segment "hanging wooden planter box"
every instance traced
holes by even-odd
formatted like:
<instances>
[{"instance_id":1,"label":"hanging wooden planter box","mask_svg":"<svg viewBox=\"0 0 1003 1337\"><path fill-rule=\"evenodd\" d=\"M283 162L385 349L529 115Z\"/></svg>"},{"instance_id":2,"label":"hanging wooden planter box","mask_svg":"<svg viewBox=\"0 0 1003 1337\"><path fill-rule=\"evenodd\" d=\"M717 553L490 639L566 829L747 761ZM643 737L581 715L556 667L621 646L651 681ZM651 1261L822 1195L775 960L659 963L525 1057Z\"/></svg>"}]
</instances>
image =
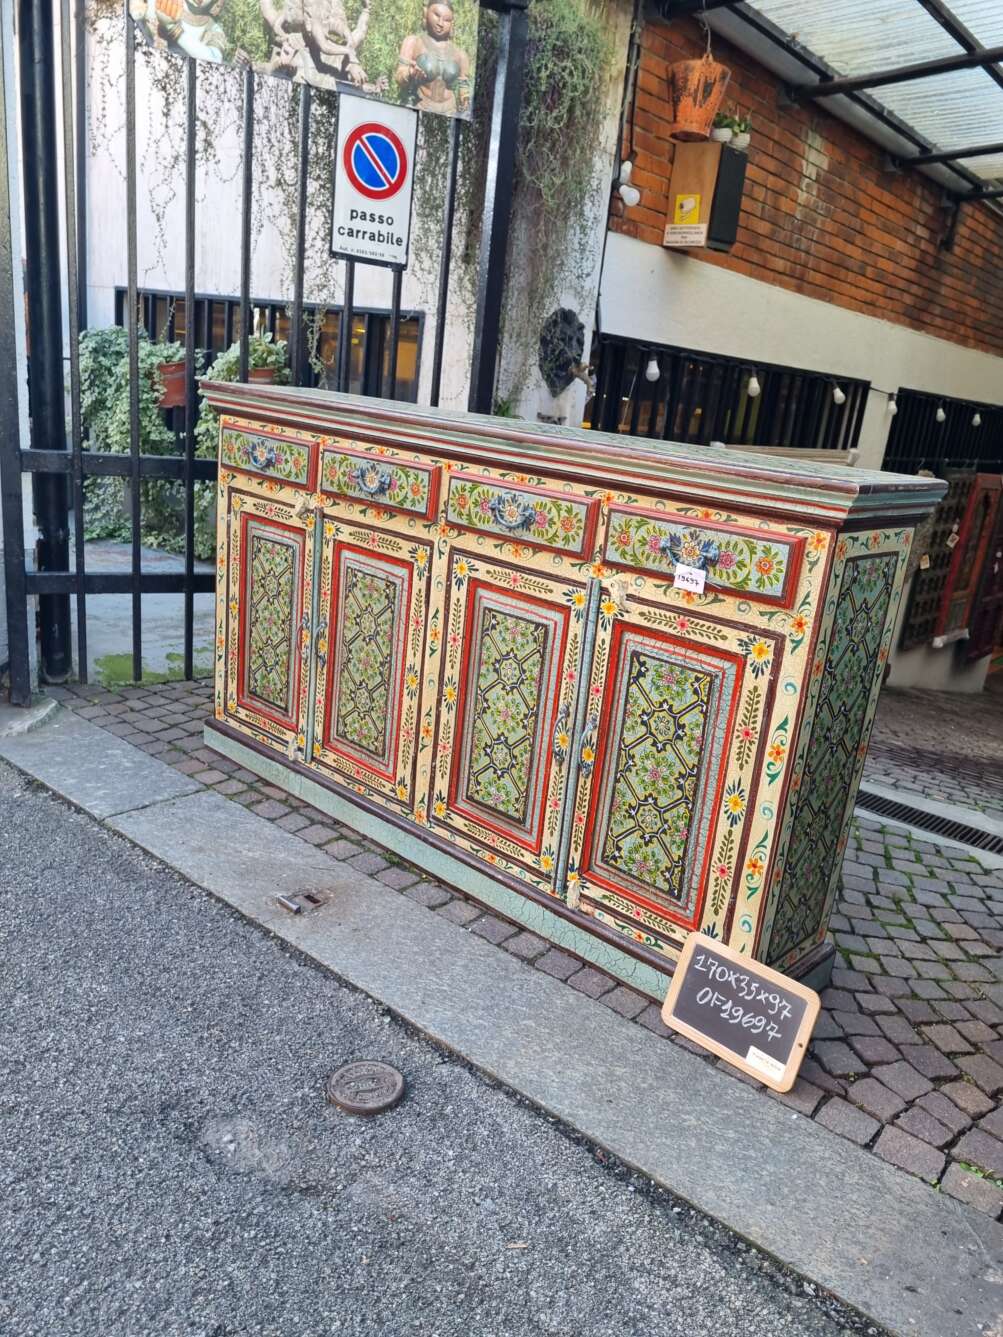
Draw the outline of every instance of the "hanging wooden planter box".
<instances>
[{"instance_id":1,"label":"hanging wooden planter box","mask_svg":"<svg viewBox=\"0 0 1003 1337\"><path fill-rule=\"evenodd\" d=\"M700 141L707 140L731 76L731 71L706 54L700 59L677 62L669 66L667 74L671 124L669 130L670 137L677 142Z\"/></svg>"},{"instance_id":2,"label":"hanging wooden planter box","mask_svg":"<svg viewBox=\"0 0 1003 1337\"><path fill-rule=\"evenodd\" d=\"M747 155L719 142L679 144L675 152L670 185L669 214L663 237L663 246L679 249L707 248L727 251L736 241L744 189Z\"/></svg>"}]
</instances>

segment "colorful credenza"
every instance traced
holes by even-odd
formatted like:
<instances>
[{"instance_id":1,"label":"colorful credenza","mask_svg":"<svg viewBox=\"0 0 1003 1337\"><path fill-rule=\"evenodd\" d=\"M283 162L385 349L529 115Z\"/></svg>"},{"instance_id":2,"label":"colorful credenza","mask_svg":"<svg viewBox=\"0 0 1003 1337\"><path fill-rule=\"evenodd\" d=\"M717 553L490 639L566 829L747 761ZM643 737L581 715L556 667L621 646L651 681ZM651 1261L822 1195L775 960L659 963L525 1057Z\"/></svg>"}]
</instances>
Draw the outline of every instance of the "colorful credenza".
<instances>
[{"instance_id":1,"label":"colorful credenza","mask_svg":"<svg viewBox=\"0 0 1003 1337\"><path fill-rule=\"evenodd\" d=\"M652 441L270 386L209 384L208 401L221 413L215 716L206 731L208 744L535 932L658 998L686 936L696 928L782 970L818 983L831 962L826 929L914 528L943 495L944 483Z\"/></svg>"}]
</instances>

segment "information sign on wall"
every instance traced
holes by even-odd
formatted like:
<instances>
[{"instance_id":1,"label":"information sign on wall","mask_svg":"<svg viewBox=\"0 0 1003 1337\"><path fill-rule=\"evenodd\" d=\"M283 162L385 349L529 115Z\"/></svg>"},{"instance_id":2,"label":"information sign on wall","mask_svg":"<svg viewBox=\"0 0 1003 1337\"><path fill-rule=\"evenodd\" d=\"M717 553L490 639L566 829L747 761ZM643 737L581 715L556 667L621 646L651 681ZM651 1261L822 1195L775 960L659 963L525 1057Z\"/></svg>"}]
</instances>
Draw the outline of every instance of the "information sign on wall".
<instances>
[{"instance_id":1,"label":"information sign on wall","mask_svg":"<svg viewBox=\"0 0 1003 1337\"><path fill-rule=\"evenodd\" d=\"M363 98L341 97L339 107L337 147L335 156L331 253L335 257L400 268L407 267L412 203L417 114L405 108L377 107Z\"/></svg>"},{"instance_id":2,"label":"information sign on wall","mask_svg":"<svg viewBox=\"0 0 1003 1337\"><path fill-rule=\"evenodd\" d=\"M692 934L683 948L662 1012L663 1022L776 1091L787 1091L793 1086L821 1005L817 993L703 934Z\"/></svg>"}]
</instances>

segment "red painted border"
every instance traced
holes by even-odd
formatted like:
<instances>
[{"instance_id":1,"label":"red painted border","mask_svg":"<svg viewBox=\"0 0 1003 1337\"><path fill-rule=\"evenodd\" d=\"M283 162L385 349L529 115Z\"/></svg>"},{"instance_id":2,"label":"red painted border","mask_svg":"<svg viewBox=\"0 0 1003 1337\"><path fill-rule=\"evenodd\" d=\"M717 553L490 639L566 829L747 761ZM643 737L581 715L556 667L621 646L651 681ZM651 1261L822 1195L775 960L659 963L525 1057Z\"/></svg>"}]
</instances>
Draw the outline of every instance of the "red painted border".
<instances>
[{"instance_id":1,"label":"red painted border","mask_svg":"<svg viewBox=\"0 0 1003 1337\"><path fill-rule=\"evenodd\" d=\"M598 885L687 930L697 929L702 918L707 892L707 875L721 818L720 805L733 743L735 720L744 685L745 661L741 656L694 640L690 640L630 623L617 621L610 641L608 678L597 736L597 753L593 773L594 777L583 839L580 873ZM601 778L614 740L609 732L617 685L616 667L619 663L620 643L624 634L641 635L643 639L690 649L697 648L705 654L732 663L738 670L725 730L726 746L722 757L711 807L712 817L706 849L699 877L699 887L693 917L687 918L601 875L593 867L596 809ZM590 900L588 889L583 889L582 896Z\"/></svg>"},{"instance_id":2,"label":"red painted border","mask_svg":"<svg viewBox=\"0 0 1003 1337\"><path fill-rule=\"evenodd\" d=\"M319 489L324 496L342 499L352 504L368 506L418 519L431 520L437 515L441 486L442 466L438 464L431 465L394 456L381 456L331 444L326 444L320 448ZM390 465L399 465L429 476L428 502L424 512L397 506L386 502L381 498L373 498L337 491L324 485L324 474L323 459L326 454L342 454L368 462L378 458Z\"/></svg>"},{"instance_id":3,"label":"red painted border","mask_svg":"<svg viewBox=\"0 0 1003 1337\"><path fill-rule=\"evenodd\" d=\"M454 730L455 752L447 793L447 809L538 856L542 847L553 758L553 736L544 739L542 796L537 831L534 841L527 841L491 821L478 811L465 808L457 799L470 660L473 646L472 628L477 588L503 594L519 602L558 612L563 622L557 653L559 667L556 675L557 695L553 705L556 718L570 626L571 610L554 601L512 590L492 582L473 578L468 583L464 618L463 649L458 675L456 722Z\"/></svg>"},{"instance_id":4,"label":"red painted border","mask_svg":"<svg viewBox=\"0 0 1003 1337\"><path fill-rule=\"evenodd\" d=\"M290 730L294 735L298 732L296 714L300 698L302 663L302 651L299 638L299 630L303 614L303 594L306 554L306 533L304 529L265 517L246 513L241 514L241 531L240 608L238 626L238 647L236 700L238 709L243 709L270 720L281 728ZM249 598L250 567L247 534L248 525L252 521L264 527L282 530L293 536L300 548L300 578L297 585L295 618L292 633L295 674L293 692L293 715L284 716L255 703L244 694L247 619L250 607Z\"/></svg>"},{"instance_id":5,"label":"red painted border","mask_svg":"<svg viewBox=\"0 0 1003 1337\"><path fill-rule=\"evenodd\" d=\"M394 785L396 765L387 773L375 765L368 765L358 757L348 752L333 739L332 728L335 703L333 677L335 658L334 649L335 615L338 605L339 586L338 577L338 553L347 551L404 569L407 577L406 592L401 613L407 625L410 621L414 581L414 563L395 557L389 557L360 546L334 541L331 551L331 589L328 631L329 650L326 674L323 746L348 762ZM405 631L404 650L395 687L397 698L397 718L399 723L403 708L404 677L407 658L407 631ZM391 747L394 763L399 755L400 741L398 728L395 745Z\"/></svg>"},{"instance_id":6,"label":"red painted border","mask_svg":"<svg viewBox=\"0 0 1003 1337\"><path fill-rule=\"evenodd\" d=\"M220 424L221 431L225 427L240 431L250 432L286 444L293 444L306 449L308 453L307 482L295 482L253 467L226 463L220 467L233 469L240 473L268 479L282 485L301 491L315 491L319 458L319 442L315 440L305 439L286 429L285 435L255 421L242 419L223 414ZM246 422L251 422L246 428L239 425Z\"/></svg>"},{"instance_id":7,"label":"red painted border","mask_svg":"<svg viewBox=\"0 0 1003 1337\"><path fill-rule=\"evenodd\" d=\"M585 558L591 556L594 548L599 519L600 502L598 498L591 498L527 484L515 483L509 480L462 472L450 472L443 520L452 528L460 531L499 538L540 551L547 551L571 558ZM482 484L498 489L541 496L560 501L573 501L585 507L585 519L580 547L573 549L556 547L523 535L507 534L504 530L488 529L456 522L449 514L449 491L454 481L460 484Z\"/></svg>"},{"instance_id":8,"label":"red painted border","mask_svg":"<svg viewBox=\"0 0 1003 1337\"><path fill-rule=\"evenodd\" d=\"M728 533L761 541L765 538L776 543L789 546L790 556L783 592L778 596L766 595L760 592L738 588L715 580L709 570L706 584L716 591L732 597L784 609L792 608L796 600L808 537L779 535L770 530L759 530L726 522L708 521L674 512L619 504L610 507L601 560L604 566L611 569L642 572L657 578L672 580L672 572L663 569L614 561L606 555L610 545L609 540L616 516L641 516L691 528L705 529L710 532Z\"/></svg>"}]
</instances>

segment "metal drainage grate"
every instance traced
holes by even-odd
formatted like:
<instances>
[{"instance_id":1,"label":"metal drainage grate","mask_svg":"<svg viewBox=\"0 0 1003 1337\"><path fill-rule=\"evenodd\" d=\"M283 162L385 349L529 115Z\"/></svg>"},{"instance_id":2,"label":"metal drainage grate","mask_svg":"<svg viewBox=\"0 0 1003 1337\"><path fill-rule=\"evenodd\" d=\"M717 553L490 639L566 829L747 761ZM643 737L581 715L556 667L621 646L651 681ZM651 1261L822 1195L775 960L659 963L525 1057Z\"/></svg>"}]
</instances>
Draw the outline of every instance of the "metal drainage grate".
<instances>
[{"instance_id":1,"label":"metal drainage grate","mask_svg":"<svg viewBox=\"0 0 1003 1337\"><path fill-rule=\"evenodd\" d=\"M856 802L857 806L872 814L888 818L974 848L997 854L1003 854L1003 837L951 819L933 814L898 801L861 789L858 793Z\"/></svg>"},{"instance_id":2,"label":"metal drainage grate","mask_svg":"<svg viewBox=\"0 0 1003 1337\"><path fill-rule=\"evenodd\" d=\"M295 914L301 914L317 909L325 903L325 897L309 892L304 892L288 896L279 894L276 898L278 905L289 912Z\"/></svg>"}]
</instances>

